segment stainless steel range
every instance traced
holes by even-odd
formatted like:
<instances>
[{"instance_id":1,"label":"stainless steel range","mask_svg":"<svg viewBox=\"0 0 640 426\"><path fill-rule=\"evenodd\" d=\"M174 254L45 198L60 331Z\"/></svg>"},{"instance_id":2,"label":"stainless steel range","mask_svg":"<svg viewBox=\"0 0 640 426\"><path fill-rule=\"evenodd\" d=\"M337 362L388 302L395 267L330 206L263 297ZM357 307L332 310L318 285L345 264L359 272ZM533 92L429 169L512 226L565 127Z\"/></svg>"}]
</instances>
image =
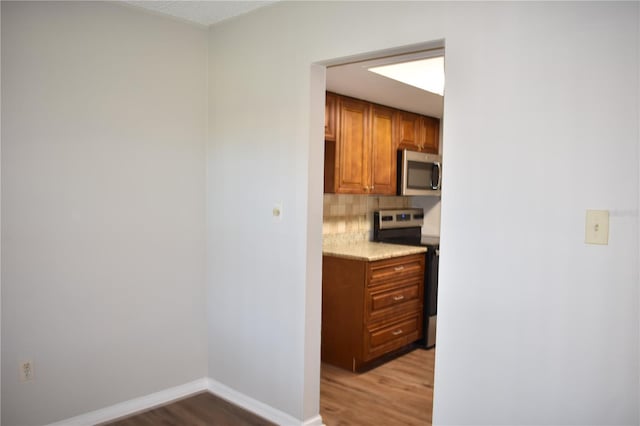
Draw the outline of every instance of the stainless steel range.
<instances>
[{"instance_id":1,"label":"stainless steel range","mask_svg":"<svg viewBox=\"0 0 640 426\"><path fill-rule=\"evenodd\" d=\"M439 254L439 236L422 235L422 226L424 219L423 209L411 208L412 209L388 210L382 210L374 212L374 241L380 242L427 247L425 267L424 294L424 313L423 317L425 337L418 343L427 348L435 346L437 314L438 272Z\"/></svg>"}]
</instances>

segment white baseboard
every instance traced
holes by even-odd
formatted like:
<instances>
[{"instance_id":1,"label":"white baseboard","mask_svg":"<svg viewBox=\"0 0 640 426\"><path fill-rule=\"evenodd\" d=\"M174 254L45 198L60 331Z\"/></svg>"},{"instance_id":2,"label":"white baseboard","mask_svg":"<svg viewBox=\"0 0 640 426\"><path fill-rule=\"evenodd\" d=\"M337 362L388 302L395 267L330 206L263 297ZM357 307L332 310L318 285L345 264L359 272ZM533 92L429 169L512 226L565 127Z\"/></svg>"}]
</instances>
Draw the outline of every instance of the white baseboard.
<instances>
[{"instance_id":1,"label":"white baseboard","mask_svg":"<svg viewBox=\"0 0 640 426\"><path fill-rule=\"evenodd\" d=\"M264 418L281 426L323 426L322 419L319 415L303 422L296 418L288 414L266 404L252 398L225 385L209 377L208 382L208 390L213 394L257 415Z\"/></svg>"},{"instance_id":2,"label":"white baseboard","mask_svg":"<svg viewBox=\"0 0 640 426\"><path fill-rule=\"evenodd\" d=\"M324 426L323 420L322 419L320 415L318 415L314 417L305 421L302 425L305 426Z\"/></svg>"},{"instance_id":3,"label":"white baseboard","mask_svg":"<svg viewBox=\"0 0 640 426\"><path fill-rule=\"evenodd\" d=\"M323 426L320 414L303 422L292 416L246 395L210 378L203 378L178 386L141 397L122 402L115 405L49 424L48 426L87 426L111 421L140 412L204 391L208 391L215 395L268 420L282 426Z\"/></svg>"},{"instance_id":4,"label":"white baseboard","mask_svg":"<svg viewBox=\"0 0 640 426\"><path fill-rule=\"evenodd\" d=\"M208 380L204 378L138 398L133 399L108 407L50 424L49 426L82 426L93 425L113 420L155 407L196 393L208 390Z\"/></svg>"}]
</instances>

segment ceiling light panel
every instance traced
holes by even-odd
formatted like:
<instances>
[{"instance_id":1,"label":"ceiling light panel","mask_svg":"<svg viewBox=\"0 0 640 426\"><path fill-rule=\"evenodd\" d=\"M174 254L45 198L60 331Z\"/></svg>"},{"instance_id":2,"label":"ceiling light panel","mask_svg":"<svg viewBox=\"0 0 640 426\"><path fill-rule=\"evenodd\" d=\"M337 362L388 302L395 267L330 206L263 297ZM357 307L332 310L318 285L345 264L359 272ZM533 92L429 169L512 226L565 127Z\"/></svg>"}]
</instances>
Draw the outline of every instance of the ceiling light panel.
<instances>
[{"instance_id":1,"label":"ceiling light panel","mask_svg":"<svg viewBox=\"0 0 640 426\"><path fill-rule=\"evenodd\" d=\"M444 57L440 56L413 61L379 66L368 68L368 70L375 73L401 82L442 96L444 93Z\"/></svg>"}]
</instances>

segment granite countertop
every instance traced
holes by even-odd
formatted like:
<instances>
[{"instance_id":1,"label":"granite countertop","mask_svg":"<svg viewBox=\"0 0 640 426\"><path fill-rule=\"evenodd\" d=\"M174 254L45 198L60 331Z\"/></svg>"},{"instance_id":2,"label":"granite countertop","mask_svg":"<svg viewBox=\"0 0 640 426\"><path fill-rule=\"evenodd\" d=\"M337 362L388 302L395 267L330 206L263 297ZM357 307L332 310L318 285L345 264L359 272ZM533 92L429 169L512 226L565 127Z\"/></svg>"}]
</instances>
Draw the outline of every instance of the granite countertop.
<instances>
[{"instance_id":1,"label":"granite countertop","mask_svg":"<svg viewBox=\"0 0 640 426\"><path fill-rule=\"evenodd\" d=\"M323 255L333 256L358 260L373 261L421 253L425 253L428 248L419 246L410 246L364 241L345 244L323 244Z\"/></svg>"}]
</instances>

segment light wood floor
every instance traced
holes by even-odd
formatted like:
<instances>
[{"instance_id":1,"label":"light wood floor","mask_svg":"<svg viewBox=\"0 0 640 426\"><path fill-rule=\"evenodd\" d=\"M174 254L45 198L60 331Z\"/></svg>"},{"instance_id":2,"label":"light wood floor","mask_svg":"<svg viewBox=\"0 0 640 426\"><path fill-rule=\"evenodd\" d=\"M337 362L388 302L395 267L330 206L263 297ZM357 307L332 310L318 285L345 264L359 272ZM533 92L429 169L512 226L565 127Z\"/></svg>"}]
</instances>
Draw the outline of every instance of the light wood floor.
<instances>
[{"instance_id":1,"label":"light wood floor","mask_svg":"<svg viewBox=\"0 0 640 426\"><path fill-rule=\"evenodd\" d=\"M366 373L356 374L323 363L321 368L320 413L326 426L347 425L383 425L387 426L400 425L411 425L422 426L431 425L433 389L433 373L435 350L417 349ZM104 425L113 426L208 426L213 425L236 426L269 426L273 424L213 395L205 392L191 397Z\"/></svg>"},{"instance_id":2,"label":"light wood floor","mask_svg":"<svg viewBox=\"0 0 640 426\"><path fill-rule=\"evenodd\" d=\"M426 350L418 349L365 373L356 374L322 363L321 384L320 413L326 426L349 425L418 425L423 426L432 424L433 384L435 349Z\"/></svg>"}]
</instances>

